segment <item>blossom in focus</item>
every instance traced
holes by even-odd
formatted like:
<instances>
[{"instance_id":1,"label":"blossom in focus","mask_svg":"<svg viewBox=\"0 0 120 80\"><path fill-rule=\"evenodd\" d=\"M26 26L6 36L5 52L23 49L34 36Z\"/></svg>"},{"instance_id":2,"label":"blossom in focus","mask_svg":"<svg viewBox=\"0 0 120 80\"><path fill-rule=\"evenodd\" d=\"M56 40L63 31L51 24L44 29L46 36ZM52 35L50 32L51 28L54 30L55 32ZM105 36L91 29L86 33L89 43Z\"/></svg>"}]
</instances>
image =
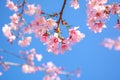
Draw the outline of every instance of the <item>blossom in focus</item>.
<instances>
[{"instance_id":1,"label":"blossom in focus","mask_svg":"<svg viewBox=\"0 0 120 80\"><path fill-rule=\"evenodd\" d=\"M92 26L89 28L96 33L98 32L102 32L103 28L106 28L106 25L102 22L98 22L96 23Z\"/></svg>"},{"instance_id":2,"label":"blossom in focus","mask_svg":"<svg viewBox=\"0 0 120 80\"><path fill-rule=\"evenodd\" d=\"M27 37L22 40L19 40L18 45L20 45L22 47L29 46L32 38L31 37Z\"/></svg>"},{"instance_id":3,"label":"blossom in focus","mask_svg":"<svg viewBox=\"0 0 120 80\"><path fill-rule=\"evenodd\" d=\"M63 43L65 44L61 44L61 53L63 53L67 50L71 50L70 45Z\"/></svg>"},{"instance_id":4,"label":"blossom in focus","mask_svg":"<svg viewBox=\"0 0 120 80\"><path fill-rule=\"evenodd\" d=\"M60 40L58 37L57 33L53 34L55 35L51 35L47 44L47 48L48 52L52 52L56 54L60 53L59 52L59 45L58 47Z\"/></svg>"},{"instance_id":5,"label":"blossom in focus","mask_svg":"<svg viewBox=\"0 0 120 80\"><path fill-rule=\"evenodd\" d=\"M37 14L35 17L35 20L32 21L30 27L29 25L29 30L30 28L32 32L35 33L35 36L38 37L42 36L46 31L47 30L45 17L39 17Z\"/></svg>"},{"instance_id":6,"label":"blossom in focus","mask_svg":"<svg viewBox=\"0 0 120 80\"><path fill-rule=\"evenodd\" d=\"M14 12L18 11L18 8L17 7L12 1L8 0L7 1L6 7L7 7L11 10L16 11Z\"/></svg>"},{"instance_id":7,"label":"blossom in focus","mask_svg":"<svg viewBox=\"0 0 120 80\"><path fill-rule=\"evenodd\" d=\"M44 44L48 44L49 41L48 34L45 34L40 37L41 42L44 42Z\"/></svg>"},{"instance_id":8,"label":"blossom in focus","mask_svg":"<svg viewBox=\"0 0 120 80\"><path fill-rule=\"evenodd\" d=\"M82 33L77 29L80 27L74 27L74 28L69 30L69 38L70 44L73 44L77 42L81 42L79 41L82 40L85 36L86 35Z\"/></svg>"},{"instance_id":9,"label":"blossom in focus","mask_svg":"<svg viewBox=\"0 0 120 80\"><path fill-rule=\"evenodd\" d=\"M75 8L73 9L78 9L79 7L79 5L78 0L72 0L71 5L71 7Z\"/></svg>"},{"instance_id":10,"label":"blossom in focus","mask_svg":"<svg viewBox=\"0 0 120 80\"><path fill-rule=\"evenodd\" d=\"M87 22L88 27L89 25L89 29L90 29L94 32L96 33L101 32L102 32L103 28L106 28L105 21L108 17L109 19L109 13L111 12L109 12L111 9L111 5L104 5L109 1L107 0L88 0L87 9L88 7L87 12L88 19Z\"/></svg>"}]
</instances>

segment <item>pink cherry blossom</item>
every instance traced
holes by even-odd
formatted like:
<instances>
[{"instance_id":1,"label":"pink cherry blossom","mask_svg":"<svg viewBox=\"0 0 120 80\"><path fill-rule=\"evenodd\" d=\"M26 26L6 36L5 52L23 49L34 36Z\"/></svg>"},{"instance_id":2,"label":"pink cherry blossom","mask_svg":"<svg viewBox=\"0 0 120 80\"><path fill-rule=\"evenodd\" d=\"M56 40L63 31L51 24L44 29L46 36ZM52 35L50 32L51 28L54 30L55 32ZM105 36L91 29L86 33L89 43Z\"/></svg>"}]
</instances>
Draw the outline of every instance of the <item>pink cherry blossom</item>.
<instances>
[{"instance_id":1,"label":"pink cherry blossom","mask_svg":"<svg viewBox=\"0 0 120 80\"><path fill-rule=\"evenodd\" d=\"M23 27L23 32L26 34L28 34L32 33L32 29L31 31L30 27L25 27L24 29Z\"/></svg>"},{"instance_id":2,"label":"pink cherry blossom","mask_svg":"<svg viewBox=\"0 0 120 80\"><path fill-rule=\"evenodd\" d=\"M48 44L49 43L49 39L47 34L45 34L40 37L41 42L44 42L44 44Z\"/></svg>"},{"instance_id":3,"label":"pink cherry blossom","mask_svg":"<svg viewBox=\"0 0 120 80\"><path fill-rule=\"evenodd\" d=\"M46 33L47 28L46 25L46 21L44 17L35 16L35 21L34 19L29 27L30 30L31 28L31 31L35 33L36 37L40 37L41 36L45 33Z\"/></svg>"},{"instance_id":4,"label":"pink cherry blossom","mask_svg":"<svg viewBox=\"0 0 120 80\"><path fill-rule=\"evenodd\" d=\"M46 24L46 20L45 17L41 17L38 15L36 15L35 18L35 22L39 22L37 23L36 24L37 27L37 24L41 25L41 26L45 24ZM34 24L34 23L33 22L33 24Z\"/></svg>"},{"instance_id":5,"label":"pink cherry blossom","mask_svg":"<svg viewBox=\"0 0 120 80\"><path fill-rule=\"evenodd\" d=\"M49 61L51 62L47 62L46 66L45 64L46 71L47 73L54 72L53 68L56 66L52 63L54 62Z\"/></svg>"},{"instance_id":6,"label":"pink cherry blossom","mask_svg":"<svg viewBox=\"0 0 120 80\"><path fill-rule=\"evenodd\" d=\"M20 45L22 47L29 46L32 38L31 37L27 37L21 40L19 40L18 45Z\"/></svg>"},{"instance_id":7,"label":"pink cherry blossom","mask_svg":"<svg viewBox=\"0 0 120 80\"><path fill-rule=\"evenodd\" d=\"M114 14L119 14L120 12L120 8L119 4L113 4L111 9L111 13Z\"/></svg>"},{"instance_id":8,"label":"pink cherry blossom","mask_svg":"<svg viewBox=\"0 0 120 80\"><path fill-rule=\"evenodd\" d=\"M51 62L47 62L46 66L45 64L46 71L47 73L51 73L52 71L53 74L57 74L55 73L60 74L61 72L61 70L52 63L54 62L49 61Z\"/></svg>"},{"instance_id":9,"label":"pink cherry blossom","mask_svg":"<svg viewBox=\"0 0 120 80\"><path fill-rule=\"evenodd\" d=\"M59 49L58 45L54 44L52 45L48 44L50 45L47 45L47 48L48 52L52 52L57 55L59 53Z\"/></svg>"},{"instance_id":10,"label":"pink cherry blossom","mask_svg":"<svg viewBox=\"0 0 120 80\"><path fill-rule=\"evenodd\" d=\"M120 38L119 36L117 40L114 40L109 38L104 40L102 44L103 46L107 48L112 49L113 46L115 50L120 50Z\"/></svg>"},{"instance_id":11,"label":"pink cherry blossom","mask_svg":"<svg viewBox=\"0 0 120 80\"><path fill-rule=\"evenodd\" d=\"M22 71L25 73L34 73L36 71L34 67L26 64L23 64L22 67Z\"/></svg>"},{"instance_id":12,"label":"pink cherry blossom","mask_svg":"<svg viewBox=\"0 0 120 80\"><path fill-rule=\"evenodd\" d=\"M2 29L3 34L7 37L8 37L12 35L11 31L11 27L9 27L6 23L5 25Z\"/></svg>"},{"instance_id":13,"label":"pink cherry blossom","mask_svg":"<svg viewBox=\"0 0 120 80\"><path fill-rule=\"evenodd\" d=\"M67 50L71 50L70 45L63 43L65 44L61 44L61 53L63 53Z\"/></svg>"},{"instance_id":14,"label":"pink cherry blossom","mask_svg":"<svg viewBox=\"0 0 120 80\"><path fill-rule=\"evenodd\" d=\"M42 59L42 55L40 54L35 54L36 59L39 61L43 60Z\"/></svg>"},{"instance_id":15,"label":"pink cherry blossom","mask_svg":"<svg viewBox=\"0 0 120 80\"><path fill-rule=\"evenodd\" d=\"M102 43L103 46L109 49L112 49L113 45L114 47L115 41L109 38L105 39L104 40Z\"/></svg>"},{"instance_id":16,"label":"pink cherry blossom","mask_svg":"<svg viewBox=\"0 0 120 80\"><path fill-rule=\"evenodd\" d=\"M36 54L36 52L35 48L33 48L29 51L31 52L29 53Z\"/></svg>"},{"instance_id":17,"label":"pink cherry blossom","mask_svg":"<svg viewBox=\"0 0 120 80\"><path fill-rule=\"evenodd\" d=\"M95 33L100 32L102 32L102 29L107 27L106 26L103 22L96 22L90 29L94 31Z\"/></svg>"},{"instance_id":18,"label":"pink cherry blossom","mask_svg":"<svg viewBox=\"0 0 120 80\"><path fill-rule=\"evenodd\" d=\"M120 50L120 37L117 38L119 39L115 40L115 45L114 46L115 50Z\"/></svg>"},{"instance_id":19,"label":"pink cherry blossom","mask_svg":"<svg viewBox=\"0 0 120 80\"><path fill-rule=\"evenodd\" d=\"M78 9L79 7L79 5L78 0L72 0L71 5L71 7L75 8L73 9Z\"/></svg>"},{"instance_id":20,"label":"pink cherry blossom","mask_svg":"<svg viewBox=\"0 0 120 80\"><path fill-rule=\"evenodd\" d=\"M34 54L29 54L28 53L27 58L29 61L33 61L34 59Z\"/></svg>"},{"instance_id":21,"label":"pink cherry blossom","mask_svg":"<svg viewBox=\"0 0 120 80\"><path fill-rule=\"evenodd\" d=\"M26 12L28 15L32 15L35 14L36 10L36 6L35 8L34 4L30 5L27 5L28 9Z\"/></svg>"},{"instance_id":22,"label":"pink cherry blossom","mask_svg":"<svg viewBox=\"0 0 120 80\"><path fill-rule=\"evenodd\" d=\"M85 37L85 35L78 30L76 30L80 27L74 27L74 28L69 30L69 38L70 44L72 44L76 42L81 42L79 41Z\"/></svg>"},{"instance_id":23,"label":"pink cherry blossom","mask_svg":"<svg viewBox=\"0 0 120 80\"><path fill-rule=\"evenodd\" d=\"M10 35L12 36L9 36L8 40L9 42L13 42L14 39L15 41L16 37L15 35Z\"/></svg>"},{"instance_id":24,"label":"pink cherry blossom","mask_svg":"<svg viewBox=\"0 0 120 80\"><path fill-rule=\"evenodd\" d=\"M5 25L2 29L3 34L8 38L10 42L11 42L16 39L15 35L13 35L11 31L11 27L9 27L9 26L5 24Z\"/></svg>"},{"instance_id":25,"label":"pink cherry blossom","mask_svg":"<svg viewBox=\"0 0 120 80\"><path fill-rule=\"evenodd\" d=\"M59 76L57 75L62 73L62 70L58 68L51 62L47 62L47 65L44 65L45 70L46 68L46 73L49 74L45 76L44 79L45 80L60 80Z\"/></svg>"},{"instance_id":26,"label":"pink cherry blossom","mask_svg":"<svg viewBox=\"0 0 120 80\"><path fill-rule=\"evenodd\" d=\"M10 17L11 21L14 23L18 23L19 19L19 16L15 13L11 16Z\"/></svg>"},{"instance_id":27,"label":"pink cherry blossom","mask_svg":"<svg viewBox=\"0 0 120 80\"><path fill-rule=\"evenodd\" d=\"M101 11L104 11L105 10L105 6L103 5L95 5L93 8L93 9Z\"/></svg>"},{"instance_id":28,"label":"pink cherry blossom","mask_svg":"<svg viewBox=\"0 0 120 80\"><path fill-rule=\"evenodd\" d=\"M47 45L47 48L48 52L54 52L56 54L60 53L59 52L58 47L59 49L58 43L59 45L59 38L58 37L54 35L55 36L50 36L50 39Z\"/></svg>"},{"instance_id":29,"label":"pink cherry blossom","mask_svg":"<svg viewBox=\"0 0 120 80\"><path fill-rule=\"evenodd\" d=\"M47 23L47 27L49 30L53 29L53 26L57 26L57 25L56 21L50 18L51 19L47 19L46 25Z\"/></svg>"},{"instance_id":30,"label":"pink cherry blossom","mask_svg":"<svg viewBox=\"0 0 120 80\"><path fill-rule=\"evenodd\" d=\"M36 15L41 15L42 12L41 7L40 5L37 5L36 11Z\"/></svg>"},{"instance_id":31,"label":"pink cherry blossom","mask_svg":"<svg viewBox=\"0 0 120 80\"><path fill-rule=\"evenodd\" d=\"M7 0L7 2L6 6L11 10L16 11L14 12L18 11L18 10L17 6L12 2L14 1Z\"/></svg>"},{"instance_id":32,"label":"pink cherry blossom","mask_svg":"<svg viewBox=\"0 0 120 80\"><path fill-rule=\"evenodd\" d=\"M109 1L107 0L88 0L87 9L88 7L87 12L88 19L87 22L88 27L89 25L89 29L90 29L96 33L101 32L102 32L103 28L106 28L105 21L105 20L109 18L109 14L111 9L111 5L104 5Z\"/></svg>"},{"instance_id":33,"label":"pink cherry blossom","mask_svg":"<svg viewBox=\"0 0 120 80\"><path fill-rule=\"evenodd\" d=\"M47 32L46 27L42 26L37 29L35 30L34 31L36 37L41 38L41 36L43 36L46 32L46 30Z\"/></svg>"},{"instance_id":34,"label":"pink cherry blossom","mask_svg":"<svg viewBox=\"0 0 120 80\"><path fill-rule=\"evenodd\" d=\"M94 13L91 13L89 17L90 17L92 18L93 16L94 20L98 21L96 20L100 21L98 20L103 20L108 18L108 15L106 14L102 11L94 11Z\"/></svg>"},{"instance_id":35,"label":"pink cherry blossom","mask_svg":"<svg viewBox=\"0 0 120 80\"><path fill-rule=\"evenodd\" d=\"M17 30L18 29L16 24L15 23L11 23L9 24L12 30Z\"/></svg>"}]
</instances>

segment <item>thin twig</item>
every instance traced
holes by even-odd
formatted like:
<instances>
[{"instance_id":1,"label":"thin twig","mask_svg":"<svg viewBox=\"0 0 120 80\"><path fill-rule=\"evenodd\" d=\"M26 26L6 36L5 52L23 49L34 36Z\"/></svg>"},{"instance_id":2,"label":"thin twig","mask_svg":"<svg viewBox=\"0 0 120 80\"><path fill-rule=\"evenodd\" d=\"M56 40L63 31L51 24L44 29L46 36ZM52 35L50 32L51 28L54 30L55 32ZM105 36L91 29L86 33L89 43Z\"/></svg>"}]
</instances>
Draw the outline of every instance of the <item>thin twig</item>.
<instances>
[{"instance_id":1,"label":"thin twig","mask_svg":"<svg viewBox=\"0 0 120 80\"><path fill-rule=\"evenodd\" d=\"M26 60L26 58L23 58L19 56L12 52L10 52L4 49L0 49L0 52L2 52L13 56L20 59Z\"/></svg>"},{"instance_id":2,"label":"thin twig","mask_svg":"<svg viewBox=\"0 0 120 80\"><path fill-rule=\"evenodd\" d=\"M21 66L21 64L10 62L4 62L0 61L0 64L3 64L11 66Z\"/></svg>"},{"instance_id":3,"label":"thin twig","mask_svg":"<svg viewBox=\"0 0 120 80\"><path fill-rule=\"evenodd\" d=\"M5 64L3 65L14 66L20 66L24 65L24 64L14 63L16 62L11 62L3 61L5 62L1 61L0 60L0 65ZM58 74L60 74L70 76L75 74L73 73L72 73L63 71ZM40 71L44 71L43 72L45 71L46 73L47 69L48 68L41 67ZM31 67L35 68L35 66L27 64L25 64L31 66ZM54 69L53 72L55 72Z\"/></svg>"}]
</instances>

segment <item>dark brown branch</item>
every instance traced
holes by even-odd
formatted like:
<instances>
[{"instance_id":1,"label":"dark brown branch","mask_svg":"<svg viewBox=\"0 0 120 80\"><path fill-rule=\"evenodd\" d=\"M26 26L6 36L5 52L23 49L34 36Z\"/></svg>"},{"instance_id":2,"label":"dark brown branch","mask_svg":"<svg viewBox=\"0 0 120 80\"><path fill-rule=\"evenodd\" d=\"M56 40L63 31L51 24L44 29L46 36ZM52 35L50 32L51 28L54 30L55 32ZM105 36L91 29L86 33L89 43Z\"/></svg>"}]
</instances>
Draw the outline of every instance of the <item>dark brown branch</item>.
<instances>
[{"instance_id":1,"label":"dark brown branch","mask_svg":"<svg viewBox=\"0 0 120 80\"><path fill-rule=\"evenodd\" d=\"M60 27L60 22L62 19L63 12L65 7L66 3L67 0L64 0L64 2L61 10L59 14L60 14L60 16L57 23L58 23L58 27Z\"/></svg>"},{"instance_id":2,"label":"dark brown branch","mask_svg":"<svg viewBox=\"0 0 120 80\"><path fill-rule=\"evenodd\" d=\"M20 22L22 20L22 16L24 12L24 7L26 3L26 0L23 0L23 3L21 5L22 9L19 15L20 15Z\"/></svg>"},{"instance_id":3,"label":"dark brown branch","mask_svg":"<svg viewBox=\"0 0 120 80\"><path fill-rule=\"evenodd\" d=\"M26 0L23 0L23 1L20 6L22 9L20 13L18 14L20 18L19 21L20 22L24 22L23 19L24 8L26 3ZM17 37L18 40L20 30L19 26L18 28L18 32L16 37ZM19 3L19 0L18 1Z\"/></svg>"}]
</instances>

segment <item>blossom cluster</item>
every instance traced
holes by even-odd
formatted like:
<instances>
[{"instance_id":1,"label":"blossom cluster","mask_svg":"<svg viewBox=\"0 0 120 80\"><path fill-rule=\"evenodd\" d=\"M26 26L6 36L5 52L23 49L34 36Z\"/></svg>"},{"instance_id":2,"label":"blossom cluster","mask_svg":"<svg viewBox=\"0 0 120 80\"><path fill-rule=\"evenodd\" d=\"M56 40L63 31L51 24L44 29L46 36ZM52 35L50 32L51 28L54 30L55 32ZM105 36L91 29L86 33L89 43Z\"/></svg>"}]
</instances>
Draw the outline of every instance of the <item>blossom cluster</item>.
<instances>
[{"instance_id":1,"label":"blossom cluster","mask_svg":"<svg viewBox=\"0 0 120 80\"><path fill-rule=\"evenodd\" d=\"M5 64L4 65L1 61L0 64L0 66L2 66L4 71L8 70L9 66ZM3 60L3 56L0 56L0 61ZM0 76L4 75L3 74L1 70L0 72Z\"/></svg>"},{"instance_id":2,"label":"blossom cluster","mask_svg":"<svg viewBox=\"0 0 120 80\"><path fill-rule=\"evenodd\" d=\"M69 34L67 38L62 37L61 34L62 31L61 31L60 27L63 27L58 25L60 25L60 23L61 21L63 26L66 26L67 22L66 24L63 24L64 20L62 20L60 16L59 21L59 23L57 19L56 20L51 17L49 17L49 18L44 15L46 15L45 12L42 11L40 5L35 6L34 4L30 4L26 3L26 0L23 0L22 6L20 5L15 5L13 2L13 1L8 0L6 5L9 9L14 11L15 13L11 16L10 17L11 22L9 24L5 24L5 25L2 29L3 33L8 39L8 41L12 43L17 37L18 41L18 45L22 47L30 46L30 44L32 41L32 37L27 35L34 34L38 38L46 45L47 45L47 50L48 52L52 52L56 54L63 53L67 50L71 50L71 47L74 43L79 42L85 37L85 34L81 33L78 29L78 27L70 28L69 28L68 32ZM23 16L24 13L30 16L34 16L34 20L31 21L30 24L26 25L27 23L25 22L27 22ZM78 0L73 0L71 3L71 7L75 8L75 9L79 8ZM21 13L18 13L18 11L20 7L22 9ZM24 6L27 6L27 9L24 9ZM60 12L59 14L55 14L61 16ZM16 36L16 32L18 33ZM18 8L19 7L16 6L21 6ZM54 18L54 15L53 16Z\"/></svg>"},{"instance_id":3,"label":"blossom cluster","mask_svg":"<svg viewBox=\"0 0 120 80\"><path fill-rule=\"evenodd\" d=\"M71 3L71 7L75 8L73 9L78 9L79 7L79 5L78 0L72 0Z\"/></svg>"},{"instance_id":4,"label":"blossom cluster","mask_svg":"<svg viewBox=\"0 0 120 80\"><path fill-rule=\"evenodd\" d=\"M114 40L110 38L103 39L105 40L102 42L102 44L103 46L109 49L112 49L114 47L115 50L119 51L120 49L120 37L119 37L115 40Z\"/></svg>"},{"instance_id":5,"label":"blossom cluster","mask_svg":"<svg viewBox=\"0 0 120 80\"><path fill-rule=\"evenodd\" d=\"M42 43L47 46L47 48L48 52L52 52L56 54L63 53L66 51L64 50L71 50L71 46L77 42L79 42L86 36L77 29L80 27L69 28L68 30L68 34L69 34L67 38L65 38L60 34L62 33L61 28L62 26L59 25L67 26L65 27L69 26L68 23L63 20L62 17L63 10L66 4L66 0L64 0L64 3L60 13L51 14L47 14L44 12L42 10L40 5L30 4L26 1L28 0L23 0L22 2L16 1L16 3L10 0L7 0L6 8L7 6L11 11L15 12L9 18L11 19L10 23L6 24L2 27L2 31L4 35L8 40L8 42L12 43L16 40L17 40L17 44L22 47L25 47L30 46L31 41L32 43L32 38L31 34L33 34L38 38L39 38ZM8 70L10 66L20 66L22 69L23 73L30 74L30 73L34 73L37 71L42 71L46 73L46 74L43 79L44 80L60 80L60 79L59 75L62 74L67 76L76 75L79 77L80 75L79 69L71 72L65 72L63 68L62 67L58 67L50 61L51 62L47 62L47 64L43 64L40 66L36 66L35 61L35 60L40 61L42 60L42 55L37 53L35 49L34 48L28 51L20 51L20 56L17 55L13 53L11 53L11 55L24 60L24 63L22 64L11 62L6 62L1 60L3 59L0 55L0 66L1 66L5 69L3 70ZM78 0L72 0L71 5L69 5L75 9L79 9L79 5ZM28 22L24 16L25 15L27 15L34 18L34 20ZM8 51L2 50L0 51L2 52L9 53ZM2 74L2 72L0 72L0 77ZM55 16L59 16L59 19L58 17ZM55 17L57 18L52 18ZM56 19L58 18L58 20ZM48 16L50 17L47 17Z\"/></svg>"},{"instance_id":6,"label":"blossom cluster","mask_svg":"<svg viewBox=\"0 0 120 80\"><path fill-rule=\"evenodd\" d=\"M35 52L37 51L33 48L29 51L25 51L27 52L21 51L20 50L20 54L21 54L23 59L26 59L24 60L28 63L26 64L33 65L34 65L34 61L36 58L37 61L41 61L42 59L42 55Z\"/></svg>"},{"instance_id":7,"label":"blossom cluster","mask_svg":"<svg viewBox=\"0 0 120 80\"><path fill-rule=\"evenodd\" d=\"M106 24L105 23L106 19L108 19L110 15L111 14L116 15L114 14L119 15L120 15L120 5L119 7L120 4L115 3L110 5L111 4L107 4L108 0L88 0L87 9L88 7L87 11L88 21L87 19L87 24L92 31L96 33L98 32L102 32L103 28L107 28ZM120 23L117 23L116 28L120 29L119 28L120 26L119 25Z\"/></svg>"},{"instance_id":8,"label":"blossom cluster","mask_svg":"<svg viewBox=\"0 0 120 80\"><path fill-rule=\"evenodd\" d=\"M35 52L37 51L33 48L34 49L32 49L28 51L27 51L23 52L25 51L20 51L20 55L21 54L23 59L25 60L25 64L22 65L22 71L25 73L33 73L42 69L38 66L35 66L35 61L33 60L37 59L37 61L41 61L42 59L42 55Z\"/></svg>"},{"instance_id":9,"label":"blossom cluster","mask_svg":"<svg viewBox=\"0 0 120 80\"><path fill-rule=\"evenodd\" d=\"M20 56L16 55L15 56L19 57L19 58L24 60L24 63L21 64L12 62L6 62L4 61L3 63L3 58L4 57L0 56L0 67L4 67L2 68L6 71L12 66L16 66L21 67L23 73L27 74L31 74L39 71L41 72L45 72L45 77L44 75L43 80L60 80L62 79L58 76L61 75L65 75L67 78L67 76L76 75L78 77L80 77L80 70L78 70L78 69L71 72L66 72L63 67L57 67L54 63L50 61L45 64L46 63L43 63L39 65L35 66L37 65L33 62L36 62L33 60L37 59L37 61L41 61L42 59L42 55L37 53L35 49L33 48L28 51L20 51ZM4 73L0 72L0 76L4 75L2 74ZM5 50L1 50L1 51L5 52L3 51ZM7 51L5 51L6 52L10 53Z\"/></svg>"},{"instance_id":10,"label":"blossom cluster","mask_svg":"<svg viewBox=\"0 0 120 80\"><path fill-rule=\"evenodd\" d=\"M78 27L76 27L69 29L69 36L68 38L64 38L61 36L60 35L55 29L55 32L52 34L49 32L54 28L58 29L57 28L57 24L55 20L51 19L51 18L46 20L44 17L38 16L34 18L36 19L34 20L33 20L29 26L24 29L24 32L27 33L34 33L36 37L38 37L40 40L41 41L45 44L43 45L47 45L47 48L48 52L52 52L56 54L60 53L64 53L65 50L70 50L71 48L70 46L77 42L79 42L86 36L78 30Z\"/></svg>"}]
</instances>

